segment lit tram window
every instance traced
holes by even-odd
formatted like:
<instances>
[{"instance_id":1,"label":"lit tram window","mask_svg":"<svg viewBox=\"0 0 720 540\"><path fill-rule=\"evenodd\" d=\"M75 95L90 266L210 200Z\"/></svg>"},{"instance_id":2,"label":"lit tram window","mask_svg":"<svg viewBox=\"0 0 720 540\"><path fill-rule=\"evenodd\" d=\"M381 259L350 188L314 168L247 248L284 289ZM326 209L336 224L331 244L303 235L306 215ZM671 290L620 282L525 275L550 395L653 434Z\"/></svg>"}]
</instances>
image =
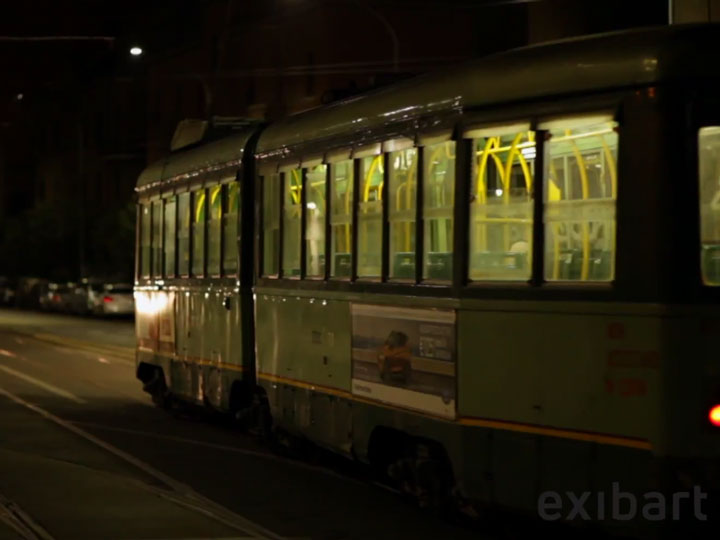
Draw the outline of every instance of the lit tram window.
<instances>
[{"instance_id":1,"label":"lit tram window","mask_svg":"<svg viewBox=\"0 0 720 540\"><path fill-rule=\"evenodd\" d=\"M352 241L353 234L352 221L353 193L353 160L345 160L331 165L331 207L330 211L331 231L331 277L349 277L351 273Z\"/></svg>"},{"instance_id":2,"label":"lit tram window","mask_svg":"<svg viewBox=\"0 0 720 540\"><path fill-rule=\"evenodd\" d=\"M280 190L280 174L272 174L263 177L262 182L262 189L263 207L262 211L263 221L263 228L262 232L263 244L263 263L262 274L265 276L277 276L279 269L279 237L280 218L279 214Z\"/></svg>"},{"instance_id":3,"label":"lit tram window","mask_svg":"<svg viewBox=\"0 0 720 540\"><path fill-rule=\"evenodd\" d=\"M384 173L383 155L361 157L360 166L360 191L357 195L359 199L358 206L357 226L358 242L357 252L358 256L357 267L358 277L377 278L381 276L382 246L382 188Z\"/></svg>"},{"instance_id":4,"label":"lit tram window","mask_svg":"<svg viewBox=\"0 0 720 540\"><path fill-rule=\"evenodd\" d=\"M206 224L206 193L203 189L193 192L192 239L192 258L191 273L193 277L203 277L205 273L205 246Z\"/></svg>"},{"instance_id":5,"label":"lit tram window","mask_svg":"<svg viewBox=\"0 0 720 540\"><path fill-rule=\"evenodd\" d=\"M617 151L618 143L617 124L608 117L595 116L546 122L541 128L549 130L548 152L545 184L545 279L549 281L611 281L614 276L616 225L615 213L617 190Z\"/></svg>"},{"instance_id":6,"label":"lit tram window","mask_svg":"<svg viewBox=\"0 0 720 540\"><path fill-rule=\"evenodd\" d=\"M190 192L178 194L178 274L182 276L188 276L190 272L190 235L191 209Z\"/></svg>"},{"instance_id":7,"label":"lit tram window","mask_svg":"<svg viewBox=\"0 0 720 540\"><path fill-rule=\"evenodd\" d=\"M221 237L222 215L222 185L217 185L212 187L208 190L209 196L208 244L207 251L208 261L207 259L208 271L209 276L219 276L221 267Z\"/></svg>"},{"instance_id":8,"label":"lit tram window","mask_svg":"<svg viewBox=\"0 0 720 540\"><path fill-rule=\"evenodd\" d=\"M238 182L232 182L226 185L225 207L223 213L223 225L224 229L223 240L224 245L223 250L223 275L233 275L237 273L238 267L238 245L240 232L238 228L240 207L239 204L239 186Z\"/></svg>"},{"instance_id":9,"label":"lit tram window","mask_svg":"<svg viewBox=\"0 0 720 540\"><path fill-rule=\"evenodd\" d=\"M472 130L467 134L474 140L473 149L474 154L470 201L470 245L469 278L474 281L507 280L524 281L530 279L532 249L534 164L536 152L535 135L527 124L490 127Z\"/></svg>"},{"instance_id":10,"label":"lit tram window","mask_svg":"<svg viewBox=\"0 0 720 540\"><path fill-rule=\"evenodd\" d=\"M423 279L448 281L452 279L453 229L453 218L455 171L455 141L449 141L425 147L423 157L424 165L423 190L424 256Z\"/></svg>"},{"instance_id":11,"label":"lit tram window","mask_svg":"<svg viewBox=\"0 0 720 540\"><path fill-rule=\"evenodd\" d=\"M155 201L152 205L152 275L156 278L162 278L162 273L163 247L162 243L163 201Z\"/></svg>"},{"instance_id":12,"label":"lit tram window","mask_svg":"<svg viewBox=\"0 0 720 540\"><path fill-rule=\"evenodd\" d=\"M720 285L720 127L712 126L699 129L698 143L699 157L700 225L701 239L700 254L703 282L707 285L716 286Z\"/></svg>"},{"instance_id":13,"label":"lit tram window","mask_svg":"<svg viewBox=\"0 0 720 540\"><path fill-rule=\"evenodd\" d=\"M164 219L164 276L170 278L175 277L176 271L176 250L175 246L176 236L176 198L174 196L165 200Z\"/></svg>"},{"instance_id":14,"label":"lit tram window","mask_svg":"<svg viewBox=\"0 0 720 540\"><path fill-rule=\"evenodd\" d=\"M151 250L152 228L152 217L150 204L143 204L141 207L141 248L140 252L141 262L141 269L140 273L142 278L149 278L151 274Z\"/></svg>"},{"instance_id":15,"label":"lit tram window","mask_svg":"<svg viewBox=\"0 0 720 540\"><path fill-rule=\"evenodd\" d=\"M388 206L390 265L390 278L401 279L415 279L415 256L416 214L418 163L418 152L416 148L395 151L390 153Z\"/></svg>"},{"instance_id":16,"label":"lit tram window","mask_svg":"<svg viewBox=\"0 0 720 540\"><path fill-rule=\"evenodd\" d=\"M325 222L326 208L325 199L327 166L322 164L307 170L306 187L306 219L304 237L306 244L306 277L324 277L325 273Z\"/></svg>"},{"instance_id":17,"label":"lit tram window","mask_svg":"<svg viewBox=\"0 0 720 540\"><path fill-rule=\"evenodd\" d=\"M292 169L284 173L283 216L282 265L283 277L300 277L300 259L301 223L302 177L302 169Z\"/></svg>"}]
</instances>

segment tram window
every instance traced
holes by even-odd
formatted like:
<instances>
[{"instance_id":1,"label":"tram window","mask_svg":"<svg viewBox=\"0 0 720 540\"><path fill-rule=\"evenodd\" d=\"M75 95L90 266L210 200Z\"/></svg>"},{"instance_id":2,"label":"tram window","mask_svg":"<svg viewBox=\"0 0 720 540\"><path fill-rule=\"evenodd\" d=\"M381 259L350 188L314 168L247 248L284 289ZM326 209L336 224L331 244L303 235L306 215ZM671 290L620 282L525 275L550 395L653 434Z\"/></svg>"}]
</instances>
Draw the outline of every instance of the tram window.
<instances>
[{"instance_id":1,"label":"tram window","mask_svg":"<svg viewBox=\"0 0 720 540\"><path fill-rule=\"evenodd\" d=\"M208 190L209 196L208 244L208 259L207 263L208 267L208 275L213 276L219 276L221 263L221 237L222 215L222 185L216 185Z\"/></svg>"},{"instance_id":2,"label":"tram window","mask_svg":"<svg viewBox=\"0 0 720 540\"><path fill-rule=\"evenodd\" d=\"M384 173L383 155L363 157L360 162L360 187L357 222L358 226L358 256L357 269L358 277L377 278L381 276L382 247L382 189Z\"/></svg>"},{"instance_id":3,"label":"tram window","mask_svg":"<svg viewBox=\"0 0 720 540\"><path fill-rule=\"evenodd\" d=\"M178 274L182 276L188 276L190 271L190 221L191 211L190 198L191 196L189 192L185 192L178 195Z\"/></svg>"},{"instance_id":4,"label":"tram window","mask_svg":"<svg viewBox=\"0 0 720 540\"><path fill-rule=\"evenodd\" d=\"M205 272L204 264L205 260L206 207L206 191L201 189L193 193L193 210L192 233L192 261L191 272L193 277L203 277Z\"/></svg>"},{"instance_id":5,"label":"tram window","mask_svg":"<svg viewBox=\"0 0 720 540\"><path fill-rule=\"evenodd\" d=\"M533 222L533 171L536 152L534 131L519 130L517 126L491 128L473 141L474 154L470 201L470 246L469 279L474 280L492 281L513 280L518 281L529 280L531 273L532 234Z\"/></svg>"},{"instance_id":6,"label":"tram window","mask_svg":"<svg viewBox=\"0 0 720 540\"><path fill-rule=\"evenodd\" d=\"M157 201L152 203L152 276L158 278L162 277L162 260L163 256L162 247L162 232L163 210L163 201Z\"/></svg>"},{"instance_id":7,"label":"tram window","mask_svg":"<svg viewBox=\"0 0 720 540\"><path fill-rule=\"evenodd\" d=\"M239 232L238 228L239 218L239 185L237 181L226 185L225 208L223 214L223 226L224 230L223 239L224 244L223 255L223 275L233 275L237 273L238 265L238 250Z\"/></svg>"},{"instance_id":8,"label":"tram window","mask_svg":"<svg viewBox=\"0 0 720 540\"><path fill-rule=\"evenodd\" d=\"M544 201L545 257L544 277L549 281L611 281L614 276L616 225L615 213L617 185L617 151L618 143L617 124L608 118L598 117L588 117L583 119L572 119L550 122L545 126L549 133Z\"/></svg>"},{"instance_id":9,"label":"tram window","mask_svg":"<svg viewBox=\"0 0 720 540\"><path fill-rule=\"evenodd\" d=\"M452 280L453 232L453 217L455 170L455 141L448 141L425 147L423 155L424 168L423 185L424 259L423 278L431 280Z\"/></svg>"},{"instance_id":10,"label":"tram window","mask_svg":"<svg viewBox=\"0 0 720 540\"><path fill-rule=\"evenodd\" d=\"M326 207L325 202L327 166L323 164L306 170L306 216L305 231L306 253L306 277L324 277L325 273L325 223Z\"/></svg>"},{"instance_id":11,"label":"tram window","mask_svg":"<svg viewBox=\"0 0 720 540\"><path fill-rule=\"evenodd\" d=\"M390 249L390 278L415 279L415 239L416 231L415 227L416 209L417 171L418 151L414 148L390 152L390 168L388 209Z\"/></svg>"},{"instance_id":12,"label":"tram window","mask_svg":"<svg viewBox=\"0 0 720 540\"><path fill-rule=\"evenodd\" d=\"M709 126L700 129L698 138L699 160L699 176L701 252L701 263L703 282L707 285L716 286L720 285L720 126Z\"/></svg>"},{"instance_id":13,"label":"tram window","mask_svg":"<svg viewBox=\"0 0 720 540\"><path fill-rule=\"evenodd\" d=\"M176 253L175 246L176 224L176 198L172 197L165 200L164 219L165 220L164 227L164 273L165 277L175 277L176 269Z\"/></svg>"},{"instance_id":14,"label":"tram window","mask_svg":"<svg viewBox=\"0 0 720 540\"><path fill-rule=\"evenodd\" d=\"M282 269L284 277L299 277L300 273L301 214L302 186L302 169L291 169L284 174L283 217L283 242Z\"/></svg>"},{"instance_id":15,"label":"tram window","mask_svg":"<svg viewBox=\"0 0 720 540\"><path fill-rule=\"evenodd\" d=\"M152 219L151 208L150 204L143 204L141 207L141 278L149 278L151 274L151 259Z\"/></svg>"},{"instance_id":16,"label":"tram window","mask_svg":"<svg viewBox=\"0 0 720 540\"><path fill-rule=\"evenodd\" d=\"M262 183L263 201L263 276L276 276L279 271L279 227L280 219L278 209L279 202L280 174L271 174L263 177Z\"/></svg>"},{"instance_id":17,"label":"tram window","mask_svg":"<svg viewBox=\"0 0 720 540\"><path fill-rule=\"evenodd\" d=\"M345 160L331 165L331 213L330 217L331 223L331 277L349 277L351 273L352 243L352 235L353 179L354 169L352 160Z\"/></svg>"}]
</instances>

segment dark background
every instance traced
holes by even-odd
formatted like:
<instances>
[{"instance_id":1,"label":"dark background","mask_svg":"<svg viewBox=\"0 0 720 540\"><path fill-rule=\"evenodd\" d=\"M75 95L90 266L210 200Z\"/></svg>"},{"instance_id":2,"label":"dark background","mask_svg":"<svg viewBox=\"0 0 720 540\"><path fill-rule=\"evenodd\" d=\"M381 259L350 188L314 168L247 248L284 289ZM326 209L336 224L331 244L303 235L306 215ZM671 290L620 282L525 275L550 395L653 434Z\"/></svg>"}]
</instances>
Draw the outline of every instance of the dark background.
<instances>
[{"instance_id":1,"label":"dark background","mask_svg":"<svg viewBox=\"0 0 720 540\"><path fill-rule=\"evenodd\" d=\"M184 118L247 117L271 120L446 65L501 50L560 38L639 26L669 24L669 3L663 0L529 0L525 1L439 0L88 0L4 2L0 4L0 276L32 276L58 280L75 280L83 277L132 278L135 213L133 203L135 180L145 165L167 155L176 124ZM719 1L675 0L676 22L711 19L720 12ZM133 44L143 48L144 54L135 58L128 53Z\"/></svg>"}]
</instances>

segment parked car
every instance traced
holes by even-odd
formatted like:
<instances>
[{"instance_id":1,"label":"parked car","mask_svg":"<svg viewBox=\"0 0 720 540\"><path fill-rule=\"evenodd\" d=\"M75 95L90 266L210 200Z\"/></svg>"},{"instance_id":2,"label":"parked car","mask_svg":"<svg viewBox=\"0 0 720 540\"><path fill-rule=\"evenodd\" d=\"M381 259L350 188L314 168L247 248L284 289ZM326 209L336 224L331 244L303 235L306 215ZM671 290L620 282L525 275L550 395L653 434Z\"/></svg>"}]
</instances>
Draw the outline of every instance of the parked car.
<instances>
[{"instance_id":1,"label":"parked car","mask_svg":"<svg viewBox=\"0 0 720 540\"><path fill-rule=\"evenodd\" d=\"M48 304L49 310L57 312L69 312L69 307L72 303L72 298L76 285L75 283L71 282L51 284L55 286L49 289L50 298Z\"/></svg>"},{"instance_id":2,"label":"parked car","mask_svg":"<svg viewBox=\"0 0 720 540\"><path fill-rule=\"evenodd\" d=\"M0 306L11 306L15 304L15 287L13 283L7 278L3 276L0 276Z\"/></svg>"},{"instance_id":3,"label":"parked car","mask_svg":"<svg viewBox=\"0 0 720 540\"><path fill-rule=\"evenodd\" d=\"M105 284L100 293L93 296L93 305L91 309L94 314L101 315L130 315L134 313L134 305L133 286L129 284L117 283L119 284Z\"/></svg>"}]
</instances>

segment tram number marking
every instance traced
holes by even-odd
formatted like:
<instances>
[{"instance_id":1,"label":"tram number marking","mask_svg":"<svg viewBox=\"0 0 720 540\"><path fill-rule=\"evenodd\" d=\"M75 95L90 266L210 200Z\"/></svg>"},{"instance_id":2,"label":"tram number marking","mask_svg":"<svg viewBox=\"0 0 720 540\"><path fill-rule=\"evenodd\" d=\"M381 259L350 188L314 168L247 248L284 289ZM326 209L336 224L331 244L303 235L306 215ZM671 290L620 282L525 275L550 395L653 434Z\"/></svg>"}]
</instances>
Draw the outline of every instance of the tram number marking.
<instances>
[{"instance_id":1,"label":"tram number marking","mask_svg":"<svg viewBox=\"0 0 720 540\"><path fill-rule=\"evenodd\" d=\"M647 395L647 381L640 378L619 378L615 379L609 378L605 378L605 390L607 394L612 394L619 395L620 397L643 396Z\"/></svg>"}]
</instances>

